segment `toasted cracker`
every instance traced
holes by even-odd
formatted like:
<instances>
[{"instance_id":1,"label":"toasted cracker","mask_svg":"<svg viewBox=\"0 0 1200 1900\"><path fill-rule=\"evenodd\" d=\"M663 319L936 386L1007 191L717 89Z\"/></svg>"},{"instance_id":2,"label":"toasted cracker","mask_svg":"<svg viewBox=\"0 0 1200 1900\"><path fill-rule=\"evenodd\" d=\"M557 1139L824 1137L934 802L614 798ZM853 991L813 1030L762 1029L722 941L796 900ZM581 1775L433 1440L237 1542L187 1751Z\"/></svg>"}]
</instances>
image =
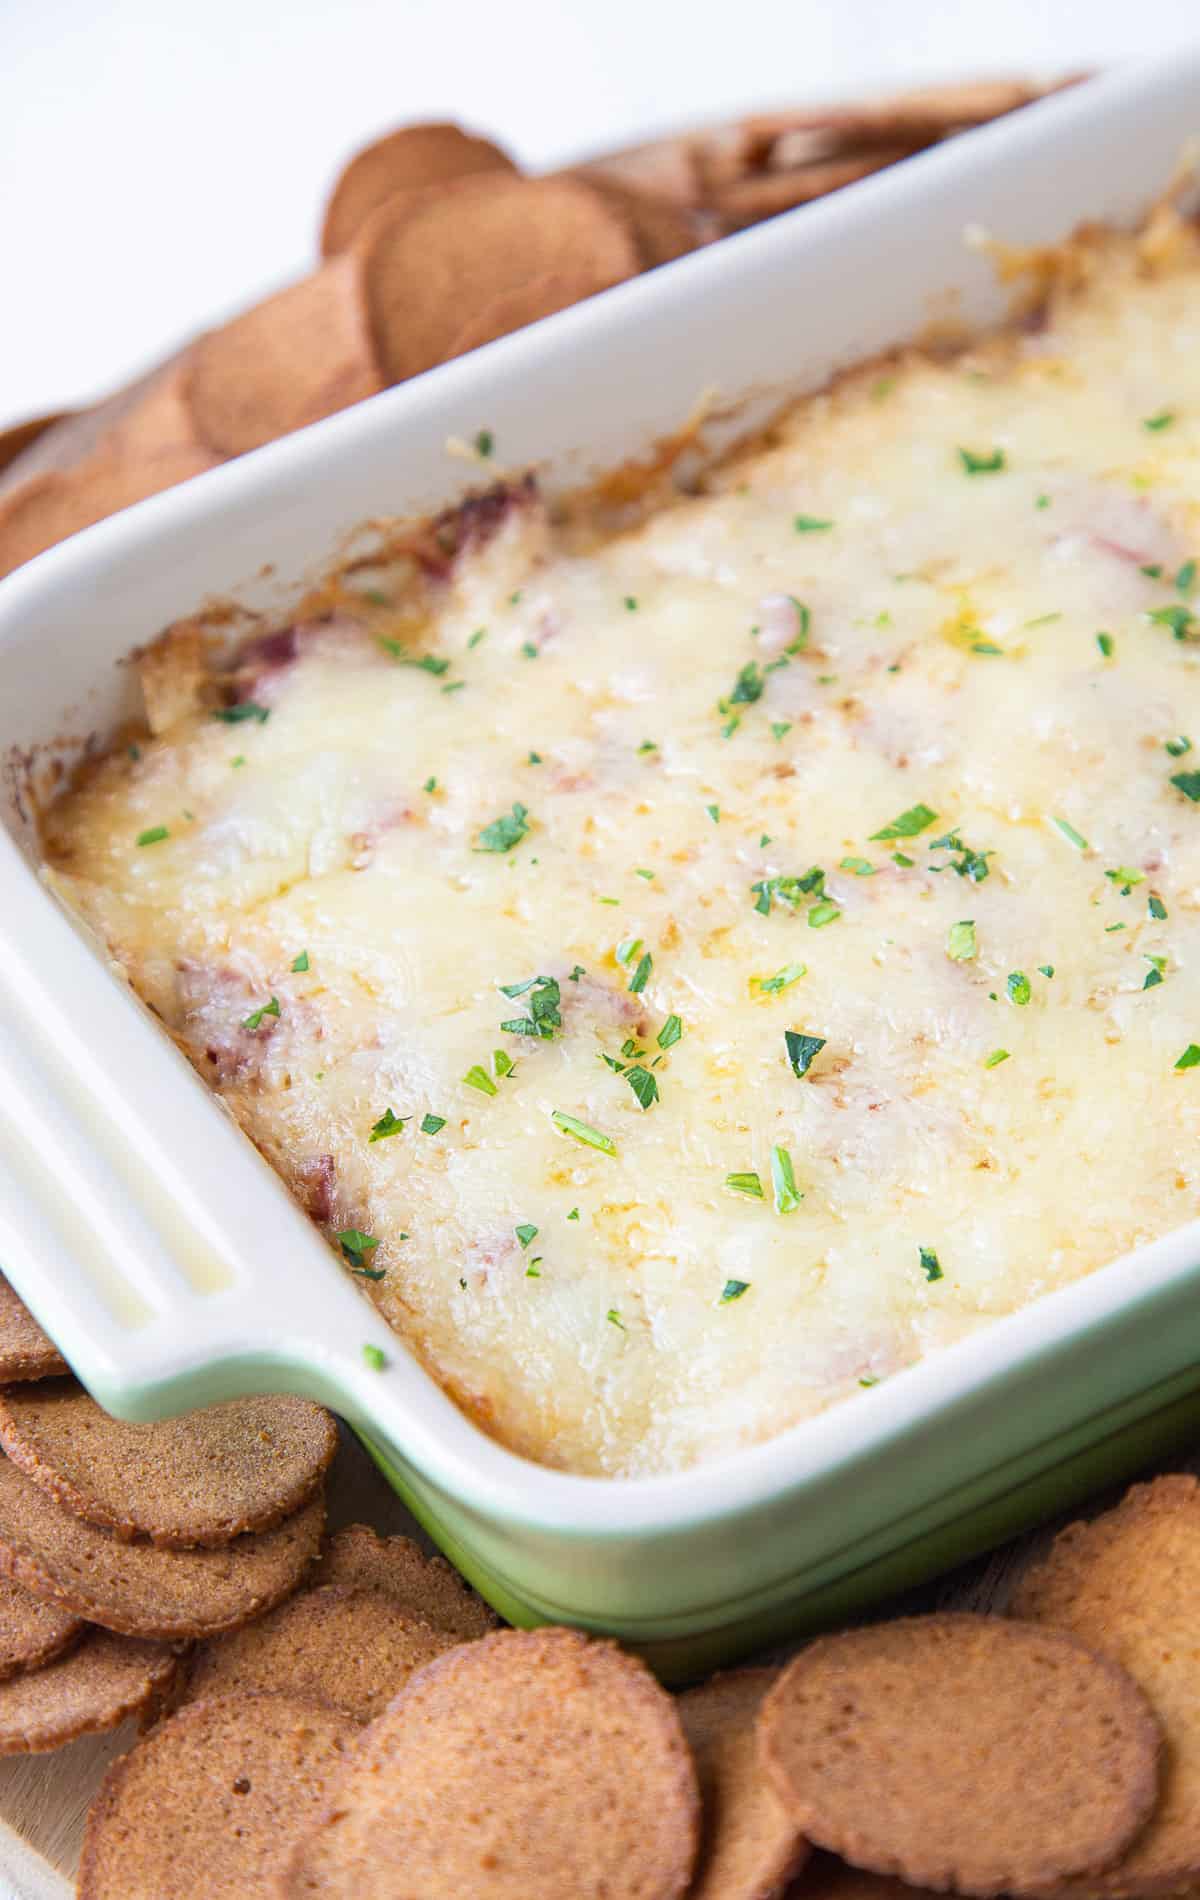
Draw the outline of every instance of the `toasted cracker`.
<instances>
[{"instance_id":1,"label":"toasted cracker","mask_svg":"<svg viewBox=\"0 0 1200 1900\"><path fill-rule=\"evenodd\" d=\"M636 242L627 222L598 193L577 179L563 177L532 179L495 174L464 179L439 194L426 193L381 209L363 231L355 250L362 262L370 320L379 362L387 379L395 383L444 361L457 335L480 308L534 280L558 276L596 292L637 273L641 265Z\"/></svg>"},{"instance_id":2,"label":"toasted cracker","mask_svg":"<svg viewBox=\"0 0 1200 1900\"><path fill-rule=\"evenodd\" d=\"M451 339L446 350L446 360L462 355L539 320L586 298L593 291L590 279L574 280L560 275L537 278L492 300L480 308Z\"/></svg>"},{"instance_id":3,"label":"toasted cracker","mask_svg":"<svg viewBox=\"0 0 1200 1900\"><path fill-rule=\"evenodd\" d=\"M333 259L314 274L268 298L196 344L188 373L187 396L197 435L216 454L235 457L362 400L380 390L382 384L371 343L357 262L350 257Z\"/></svg>"},{"instance_id":4,"label":"toasted cracker","mask_svg":"<svg viewBox=\"0 0 1200 1900\"><path fill-rule=\"evenodd\" d=\"M70 1652L39 1669L0 1683L0 1756L52 1751L84 1734L104 1732L114 1728L131 1715L156 1706L167 1693L176 1668L176 1657L167 1646L93 1629Z\"/></svg>"},{"instance_id":5,"label":"toasted cracker","mask_svg":"<svg viewBox=\"0 0 1200 1900\"><path fill-rule=\"evenodd\" d=\"M8 1281L0 1274L0 1383L40 1380L69 1371L65 1360L28 1310Z\"/></svg>"},{"instance_id":6,"label":"toasted cracker","mask_svg":"<svg viewBox=\"0 0 1200 1900\"><path fill-rule=\"evenodd\" d=\"M763 1763L790 1814L807 1838L874 1872L897 1874L908 1883L984 1895L1029 1890L1069 1875L1090 1874L1113 1863L1148 1818L1157 1797L1161 1729L1144 1695L1126 1671L1070 1636L1010 1620L970 1615L933 1615L864 1628L816 1641L793 1661L767 1698L759 1720Z\"/></svg>"},{"instance_id":7,"label":"toasted cracker","mask_svg":"<svg viewBox=\"0 0 1200 1900\"><path fill-rule=\"evenodd\" d=\"M53 427L67 420L71 412L63 411L35 417L18 424L11 425L0 432L0 472L5 469L32 446L40 437Z\"/></svg>"},{"instance_id":8,"label":"toasted cracker","mask_svg":"<svg viewBox=\"0 0 1200 1900\"><path fill-rule=\"evenodd\" d=\"M40 1596L98 1624L127 1634L178 1641L234 1629L271 1608L299 1585L319 1548L324 1516L323 1499L317 1498L274 1530L246 1534L223 1548L177 1551L140 1543L121 1543L104 1531L65 1512L8 1459L0 1459L0 1572Z\"/></svg>"},{"instance_id":9,"label":"toasted cracker","mask_svg":"<svg viewBox=\"0 0 1200 1900\"><path fill-rule=\"evenodd\" d=\"M712 240L718 234L718 224L710 213L643 190L632 189L616 180L587 174L586 170L577 174L599 191L630 226L636 241L643 269L650 269L674 260Z\"/></svg>"},{"instance_id":10,"label":"toasted cracker","mask_svg":"<svg viewBox=\"0 0 1200 1900\"><path fill-rule=\"evenodd\" d=\"M473 1900L597 1900L620 1893L646 1900L677 1900L686 1890L696 1848L698 1801L694 1771L675 1707L642 1664L614 1647L561 1628L531 1632L505 1631L449 1652L420 1671L368 1730L330 1806L292 1854L280 1884L280 1896L323 1895L355 1900L395 1900L396 1894L470 1894Z\"/></svg>"},{"instance_id":11,"label":"toasted cracker","mask_svg":"<svg viewBox=\"0 0 1200 1900\"><path fill-rule=\"evenodd\" d=\"M99 438L98 450L117 459L138 460L183 449L202 450L204 446L198 432L190 398L191 350L171 359L164 367L149 377L133 401L118 412Z\"/></svg>"},{"instance_id":12,"label":"toasted cracker","mask_svg":"<svg viewBox=\"0 0 1200 1900\"><path fill-rule=\"evenodd\" d=\"M220 458L203 449L185 446L128 462L99 452L72 469L34 475L0 499L0 575L6 574L59 542L125 508L216 466Z\"/></svg>"},{"instance_id":13,"label":"toasted cracker","mask_svg":"<svg viewBox=\"0 0 1200 1900\"><path fill-rule=\"evenodd\" d=\"M360 1721L371 1721L419 1668L456 1644L458 1638L437 1632L404 1612L379 1591L343 1585L327 1585L298 1593L261 1619L201 1647L191 1660L185 1695L186 1701L250 1690L276 1691L328 1702Z\"/></svg>"},{"instance_id":14,"label":"toasted cracker","mask_svg":"<svg viewBox=\"0 0 1200 1900\"><path fill-rule=\"evenodd\" d=\"M290 1844L322 1802L357 1729L341 1713L316 1702L281 1695L247 1694L201 1701L171 1716L111 1767L88 1815L77 1890L79 1900L250 1900L274 1893L274 1871Z\"/></svg>"},{"instance_id":15,"label":"toasted cracker","mask_svg":"<svg viewBox=\"0 0 1200 1900\"><path fill-rule=\"evenodd\" d=\"M690 134L671 136L600 156L572 166L574 174L596 184L611 184L681 206L696 207L702 202L701 176L697 156L697 136Z\"/></svg>"},{"instance_id":16,"label":"toasted cracker","mask_svg":"<svg viewBox=\"0 0 1200 1900\"><path fill-rule=\"evenodd\" d=\"M37 1597L9 1579L0 1579L0 1683L16 1675L40 1668L68 1650L83 1635L86 1625L82 1619Z\"/></svg>"},{"instance_id":17,"label":"toasted cracker","mask_svg":"<svg viewBox=\"0 0 1200 1900\"><path fill-rule=\"evenodd\" d=\"M854 1900L933 1900L932 1890L915 1888L891 1876L878 1875L852 1866L827 1852L816 1851L805 1864L801 1885L795 1891L795 1900Z\"/></svg>"},{"instance_id":18,"label":"toasted cracker","mask_svg":"<svg viewBox=\"0 0 1200 1900\"><path fill-rule=\"evenodd\" d=\"M700 1856L688 1900L770 1900L807 1860L808 1846L761 1769L756 1742L756 1719L763 1699L780 1674L772 1668L747 1668L717 1675L678 1697L679 1714L695 1761L701 1793L702 1829Z\"/></svg>"},{"instance_id":19,"label":"toasted cracker","mask_svg":"<svg viewBox=\"0 0 1200 1900\"><path fill-rule=\"evenodd\" d=\"M499 1618L443 1557L428 1557L412 1539L398 1535L385 1538L366 1525L355 1524L338 1531L331 1539L314 1573L315 1584L349 1584L381 1591L405 1613L459 1641L472 1641L499 1628Z\"/></svg>"},{"instance_id":20,"label":"toasted cracker","mask_svg":"<svg viewBox=\"0 0 1200 1900\"><path fill-rule=\"evenodd\" d=\"M10 1459L65 1510L126 1540L143 1537L166 1548L225 1545L245 1531L271 1529L306 1503L318 1490L337 1447L337 1429L331 1415L313 1402L286 1395L241 1398L175 1418L140 1424L112 1418L73 1380L54 1380L0 1392L0 1443Z\"/></svg>"},{"instance_id":21,"label":"toasted cracker","mask_svg":"<svg viewBox=\"0 0 1200 1900\"><path fill-rule=\"evenodd\" d=\"M1200 1684L1196 1670L1195 1600L1200 1587L1200 1484L1194 1476L1175 1473L1132 1488L1117 1507L1089 1523L1077 1523L1060 1533L1047 1559L1021 1579L1010 1608L1013 1615L1070 1632L1121 1664L1143 1688L1164 1725L1166 1742L1161 1800L1147 1827L1118 1864L1086 1882L1088 1892L1113 1896L1175 1891L1200 1880Z\"/></svg>"},{"instance_id":22,"label":"toasted cracker","mask_svg":"<svg viewBox=\"0 0 1200 1900\"><path fill-rule=\"evenodd\" d=\"M750 175L714 194L713 205L718 215L732 228L742 228L830 194L911 156L917 148L911 145L896 145L858 154L816 162L791 170Z\"/></svg>"},{"instance_id":23,"label":"toasted cracker","mask_svg":"<svg viewBox=\"0 0 1200 1900\"><path fill-rule=\"evenodd\" d=\"M492 142L449 122L407 125L365 147L350 160L338 178L324 214L320 251L325 258L348 249L376 209L401 192L444 185L462 177L493 172L515 174L518 169L509 155Z\"/></svg>"}]
</instances>

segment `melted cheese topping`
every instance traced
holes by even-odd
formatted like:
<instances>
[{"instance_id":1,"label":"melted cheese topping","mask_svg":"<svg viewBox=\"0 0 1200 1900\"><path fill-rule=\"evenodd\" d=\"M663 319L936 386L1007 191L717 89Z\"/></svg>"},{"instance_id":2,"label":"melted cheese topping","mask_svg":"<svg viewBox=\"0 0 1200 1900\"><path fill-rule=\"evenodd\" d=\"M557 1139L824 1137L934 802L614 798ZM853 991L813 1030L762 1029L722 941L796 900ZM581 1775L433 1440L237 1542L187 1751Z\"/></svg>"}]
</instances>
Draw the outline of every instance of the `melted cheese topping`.
<instances>
[{"instance_id":1,"label":"melted cheese topping","mask_svg":"<svg viewBox=\"0 0 1200 1900\"><path fill-rule=\"evenodd\" d=\"M166 730L100 762L47 819L53 878L331 1236L350 1230L349 1261L379 1276L359 1283L436 1377L497 1438L547 1464L604 1475L668 1471L771 1434L1197 1214L1200 1077L1184 1056L1200 1029L1200 600L1200 282L1192 240L1151 270L1132 241L1096 239L1089 286L1058 297L1045 327L940 363L915 355L809 400L705 490L592 547L560 536L529 498L489 504L447 571L252 647L235 682L251 712L231 721L190 692L167 696ZM505 1030L538 1008L547 1037Z\"/></svg>"}]
</instances>

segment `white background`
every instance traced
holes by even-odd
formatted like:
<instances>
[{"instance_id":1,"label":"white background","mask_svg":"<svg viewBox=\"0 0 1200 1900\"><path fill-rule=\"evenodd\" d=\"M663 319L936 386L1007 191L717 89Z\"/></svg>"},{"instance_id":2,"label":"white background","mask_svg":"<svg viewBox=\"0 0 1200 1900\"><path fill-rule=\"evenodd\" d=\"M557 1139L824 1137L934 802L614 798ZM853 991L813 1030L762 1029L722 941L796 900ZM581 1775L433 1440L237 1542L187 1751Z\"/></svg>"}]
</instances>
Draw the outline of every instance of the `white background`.
<instances>
[{"instance_id":1,"label":"white background","mask_svg":"<svg viewBox=\"0 0 1200 1900\"><path fill-rule=\"evenodd\" d=\"M1158 53L1200 37L1198 0L688 0L275 0L0 0L0 422L89 399L122 382L195 331L309 267L323 195L340 162L361 142L409 117L454 116L501 139L529 166L546 166L655 128L720 116L753 104L829 97L877 84L1002 70L1044 73Z\"/></svg>"}]
</instances>

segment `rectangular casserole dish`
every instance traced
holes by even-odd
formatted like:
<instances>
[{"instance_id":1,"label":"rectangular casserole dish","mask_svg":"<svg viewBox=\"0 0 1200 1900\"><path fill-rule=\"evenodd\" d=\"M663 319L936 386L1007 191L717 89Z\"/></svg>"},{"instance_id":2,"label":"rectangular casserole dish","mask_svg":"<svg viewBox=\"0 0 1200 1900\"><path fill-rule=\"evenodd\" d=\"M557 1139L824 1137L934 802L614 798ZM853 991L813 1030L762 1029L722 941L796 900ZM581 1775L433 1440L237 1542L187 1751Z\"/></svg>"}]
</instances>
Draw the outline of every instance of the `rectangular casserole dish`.
<instances>
[{"instance_id":1,"label":"rectangular casserole dish","mask_svg":"<svg viewBox=\"0 0 1200 1900\"><path fill-rule=\"evenodd\" d=\"M67 761L132 709L127 653L212 595L278 611L366 517L422 512L453 499L464 483L445 442L489 428L505 465L537 464L551 488L626 459L677 426L709 387L746 418L915 333L950 292L973 325L1002 312L990 264L962 241L972 223L1015 245L1058 241L1083 219L1131 223L1161 192L1200 121L1200 56L1092 83L550 320L105 523L16 573L0 593L0 1105L0 1263L100 1403L142 1419L256 1388L293 1389L320 1399L349 1419L404 1500L464 1571L512 1621L563 1620L619 1635L680 1676L857 1608L999 1539L1200 1426L1200 1371L1191 1318L1200 1292L1200 1222L1181 1230L770 1441L680 1475L623 1481L566 1476L515 1457L464 1418L343 1278L324 1241L162 1032L39 884L24 787L29 754L54 742ZM72 1183L87 1183L87 1220L75 1208ZM364 1361L368 1342L387 1354L383 1372Z\"/></svg>"}]
</instances>

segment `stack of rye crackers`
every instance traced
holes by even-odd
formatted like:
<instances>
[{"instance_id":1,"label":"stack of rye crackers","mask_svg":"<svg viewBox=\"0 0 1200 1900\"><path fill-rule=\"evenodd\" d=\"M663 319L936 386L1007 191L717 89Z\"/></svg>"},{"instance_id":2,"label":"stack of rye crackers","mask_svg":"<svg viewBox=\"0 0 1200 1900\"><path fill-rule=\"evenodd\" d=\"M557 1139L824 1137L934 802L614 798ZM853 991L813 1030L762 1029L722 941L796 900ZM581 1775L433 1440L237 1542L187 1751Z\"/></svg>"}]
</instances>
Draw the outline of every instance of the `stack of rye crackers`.
<instances>
[{"instance_id":1,"label":"stack of rye crackers","mask_svg":"<svg viewBox=\"0 0 1200 1900\"><path fill-rule=\"evenodd\" d=\"M500 146L449 123L407 125L356 154L336 182L324 216L317 269L194 344L111 400L78 415L40 418L0 434L0 575L109 514L638 274L762 220L828 194L954 134L1027 104L1047 89L1021 81L993 80L921 90L874 102L771 112L624 150L548 175L526 176Z\"/></svg>"},{"instance_id":2,"label":"stack of rye crackers","mask_svg":"<svg viewBox=\"0 0 1200 1900\"><path fill-rule=\"evenodd\" d=\"M620 1646L568 1629L507 1630L445 1561L360 1524L325 1539L322 1489L336 1434L330 1414L297 1398L245 1399L149 1426L112 1421L82 1390L14 1293L0 1284L0 1754L44 1751L138 1715L141 1737L110 1768L88 1815L77 1893L84 1900L631 1900L903 1900L916 1894L1127 1897L1176 1893L1200 1879L1200 1666L1192 1590L1200 1591L1200 1482L1181 1474L1133 1488L1114 1510L1063 1531L1002 1616L942 1613L864 1626L813 1640L785 1665L735 1669L673 1695Z\"/></svg>"}]
</instances>

